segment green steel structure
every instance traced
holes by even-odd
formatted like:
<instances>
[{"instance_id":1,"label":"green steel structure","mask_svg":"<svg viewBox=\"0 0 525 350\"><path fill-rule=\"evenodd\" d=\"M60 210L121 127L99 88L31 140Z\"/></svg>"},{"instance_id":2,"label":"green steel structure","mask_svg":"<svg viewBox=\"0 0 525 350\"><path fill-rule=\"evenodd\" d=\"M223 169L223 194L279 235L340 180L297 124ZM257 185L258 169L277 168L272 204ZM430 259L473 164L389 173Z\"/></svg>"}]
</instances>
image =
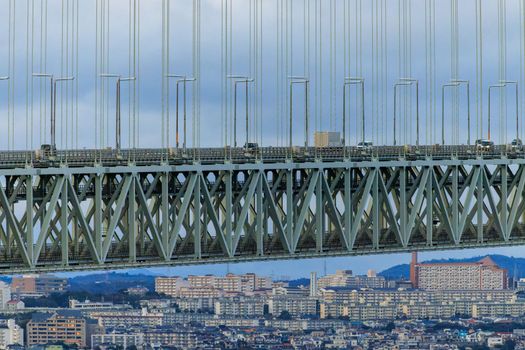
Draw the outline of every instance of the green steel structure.
<instances>
[{"instance_id":1,"label":"green steel structure","mask_svg":"<svg viewBox=\"0 0 525 350\"><path fill-rule=\"evenodd\" d=\"M341 151L329 160L292 157L278 161L253 160L242 162L221 161L178 164L174 161L160 162L156 165L113 165L25 167L0 168L0 273L38 272L229 262L367 254L525 244L525 159L518 154L451 154L446 158L417 154L383 158L374 155L349 158Z\"/></svg>"}]
</instances>

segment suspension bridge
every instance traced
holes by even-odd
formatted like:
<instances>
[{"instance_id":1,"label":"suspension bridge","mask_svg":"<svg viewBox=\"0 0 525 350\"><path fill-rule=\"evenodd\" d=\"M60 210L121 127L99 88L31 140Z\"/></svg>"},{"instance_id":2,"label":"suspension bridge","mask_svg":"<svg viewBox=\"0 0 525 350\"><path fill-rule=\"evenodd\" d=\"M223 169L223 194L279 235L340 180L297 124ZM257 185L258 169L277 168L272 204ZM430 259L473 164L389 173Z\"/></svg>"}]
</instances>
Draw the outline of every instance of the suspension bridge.
<instances>
[{"instance_id":1,"label":"suspension bridge","mask_svg":"<svg viewBox=\"0 0 525 350\"><path fill-rule=\"evenodd\" d=\"M501 246L525 244L525 152L520 137L524 130L525 78L525 0L462 1L452 0L437 8L435 1L337 0L152 1L0 0L0 119L3 126L0 156L0 273L12 273L234 262Z\"/></svg>"}]
</instances>

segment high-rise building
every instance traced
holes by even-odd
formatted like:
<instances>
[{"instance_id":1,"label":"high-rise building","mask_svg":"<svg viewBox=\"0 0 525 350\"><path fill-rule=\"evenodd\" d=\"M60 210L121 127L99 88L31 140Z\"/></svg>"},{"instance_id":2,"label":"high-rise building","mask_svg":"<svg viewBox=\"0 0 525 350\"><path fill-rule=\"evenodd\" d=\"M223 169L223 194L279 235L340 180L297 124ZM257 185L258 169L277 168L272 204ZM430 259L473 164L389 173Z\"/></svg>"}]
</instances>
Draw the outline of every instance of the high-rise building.
<instances>
[{"instance_id":1,"label":"high-rise building","mask_svg":"<svg viewBox=\"0 0 525 350\"><path fill-rule=\"evenodd\" d=\"M310 275L310 297L316 297L318 293L317 274L316 272L311 272Z\"/></svg>"},{"instance_id":2,"label":"high-rise building","mask_svg":"<svg viewBox=\"0 0 525 350\"><path fill-rule=\"evenodd\" d=\"M24 345L24 336L23 329L15 323L15 319L2 319L0 322L0 349L7 349L11 345Z\"/></svg>"},{"instance_id":3,"label":"high-rise building","mask_svg":"<svg viewBox=\"0 0 525 350\"><path fill-rule=\"evenodd\" d=\"M0 308L4 310L7 308L8 303L11 299L11 290L10 286L6 283L2 281L0 281Z\"/></svg>"},{"instance_id":4,"label":"high-rise building","mask_svg":"<svg viewBox=\"0 0 525 350\"><path fill-rule=\"evenodd\" d=\"M411 280L414 287L427 290L498 290L507 288L507 270L503 269L496 265L490 257L486 257L477 262L459 263L418 263L417 258L417 254L413 253L410 269L411 273Z\"/></svg>"}]
</instances>

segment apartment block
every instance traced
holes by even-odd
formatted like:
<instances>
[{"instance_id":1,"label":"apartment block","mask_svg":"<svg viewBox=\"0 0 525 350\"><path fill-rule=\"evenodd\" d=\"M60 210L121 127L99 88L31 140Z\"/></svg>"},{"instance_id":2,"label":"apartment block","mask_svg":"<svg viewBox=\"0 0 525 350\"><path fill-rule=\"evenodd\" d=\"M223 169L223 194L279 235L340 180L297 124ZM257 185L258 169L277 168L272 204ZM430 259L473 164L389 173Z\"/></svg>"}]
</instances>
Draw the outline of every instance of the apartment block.
<instances>
[{"instance_id":1,"label":"apartment block","mask_svg":"<svg viewBox=\"0 0 525 350\"><path fill-rule=\"evenodd\" d=\"M306 315L317 315L317 299L310 297L305 297L293 295L276 295L269 298L268 303L269 312L275 316L279 316L283 311L287 311L291 315L294 317L298 317Z\"/></svg>"},{"instance_id":2,"label":"apartment block","mask_svg":"<svg viewBox=\"0 0 525 350\"><path fill-rule=\"evenodd\" d=\"M86 319L79 311L73 310L59 310L53 313L34 313L27 325L27 342L28 346L58 342L62 342L71 345L75 344L80 347L90 346L90 337L91 333L95 333L101 330L95 321Z\"/></svg>"},{"instance_id":3,"label":"apartment block","mask_svg":"<svg viewBox=\"0 0 525 350\"><path fill-rule=\"evenodd\" d=\"M42 275L30 275L16 276L12 278L11 288L14 293L22 295L48 295L52 293L61 293L66 291L68 287L68 282L66 278L62 278L47 274Z\"/></svg>"},{"instance_id":4,"label":"apartment block","mask_svg":"<svg viewBox=\"0 0 525 350\"><path fill-rule=\"evenodd\" d=\"M359 276L354 276L351 270L337 270L335 274L326 275L318 279L318 288L336 287L355 288L357 289L362 288L387 288L387 282L385 278L376 274L374 270L370 270L367 275Z\"/></svg>"},{"instance_id":5,"label":"apartment block","mask_svg":"<svg viewBox=\"0 0 525 350\"><path fill-rule=\"evenodd\" d=\"M215 301L214 307L214 311L215 315L222 316L231 316L254 317L263 316L265 313L266 299L259 297L236 297L234 298L221 298Z\"/></svg>"},{"instance_id":6,"label":"apartment block","mask_svg":"<svg viewBox=\"0 0 525 350\"><path fill-rule=\"evenodd\" d=\"M155 280L155 292L160 294L164 294L168 296L174 297L178 295L180 288L189 286L189 283L181 277L156 277Z\"/></svg>"},{"instance_id":7,"label":"apartment block","mask_svg":"<svg viewBox=\"0 0 525 350\"><path fill-rule=\"evenodd\" d=\"M507 270L498 267L490 257L483 258L479 261L470 263L418 263L417 258L417 253L413 253L412 261L410 266L412 283L415 288L426 290L499 290L507 288Z\"/></svg>"},{"instance_id":8,"label":"apartment block","mask_svg":"<svg viewBox=\"0 0 525 350\"><path fill-rule=\"evenodd\" d=\"M113 328L121 326L128 327L134 326L151 327L162 326L163 315L160 313L150 313L145 309L139 310L133 309L131 310L97 310L88 313L90 318L96 319L100 324L106 328Z\"/></svg>"},{"instance_id":9,"label":"apartment block","mask_svg":"<svg viewBox=\"0 0 525 350\"><path fill-rule=\"evenodd\" d=\"M141 349L144 343L144 335L141 333L133 333L129 334L123 333L112 332L105 334L93 334L91 337L92 348L103 346L101 345L105 344L111 344L117 347L124 349L135 346L136 348Z\"/></svg>"}]
</instances>

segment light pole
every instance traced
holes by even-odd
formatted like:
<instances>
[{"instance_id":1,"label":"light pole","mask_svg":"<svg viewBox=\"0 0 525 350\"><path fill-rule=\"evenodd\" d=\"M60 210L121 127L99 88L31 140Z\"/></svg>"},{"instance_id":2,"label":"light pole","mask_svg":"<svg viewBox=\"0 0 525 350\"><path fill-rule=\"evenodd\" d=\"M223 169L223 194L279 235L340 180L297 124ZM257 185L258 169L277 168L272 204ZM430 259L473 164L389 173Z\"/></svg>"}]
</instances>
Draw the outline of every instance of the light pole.
<instances>
[{"instance_id":1,"label":"light pole","mask_svg":"<svg viewBox=\"0 0 525 350\"><path fill-rule=\"evenodd\" d=\"M305 92L305 108L304 106L305 114L305 148L308 148L309 144L309 97L309 80L307 77L303 77L289 76L290 83L289 87L290 93L290 109L289 116L289 144L291 155L293 150L293 106L293 85L298 84L304 84Z\"/></svg>"},{"instance_id":2,"label":"light pole","mask_svg":"<svg viewBox=\"0 0 525 350\"><path fill-rule=\"evenodd\" d=\"M360 85L361 93L361 108L360 112L362 121L362 142L365 143L365 118L364 95L364 79L359 77L346 77L343 87L343 116L342 120L343 132L342 140L343 146L346 146L346 92L347 86L352 85Z\"/></svg>"},{"instance_id":3,"label":"light pole","mask_svg":"<svg viewBox=\"0 0 525 350\"><path fill-rule=\"evenodd\" d=\"M100 76L103 78L116 78L116 122L115 120L116 126L116 148L118 154L121 150L121 82L135 81L136 77L130 77L122 78L121 75L115 74L101 74Z\"/></svg>"},{"instance_id":4,"label":"light pole","mask_svg":"<svg viewBox=\"0 0 525 350\"><path fill-rule=\"evenodd\" d=\"M444 128L445 130L444 113L444 99L445 89L448 87L452 88L453 87L458 87L463 84L467 85L466 86L467 92L467 145L470 145L470 135L471 123L470 100L470 85L469 80L451 80L451 82L443 85L442 88L442 99L441 103L442 111L442 144L445 145L445 133Z\"/></svg>"},{"instance_id":5,"label":"light pole","mask_svg":"<svg viewBox=\"0 0 525 350\"><path fill-rule=\"evenodd\" d=\"M34 73L32 77L43 78L49 78L50 80L51 92L50 90L51 98L51 109L50 114L51 114L50 118L51 120L50 124L51 132L50 130L51 136L50 144L51 146L51 152L56 152L56 97L57 83L65 81L71 81L75 79L74 77L66 77L54 78L53 74L43 73Z\"/></svg>"},{"instance_id":6,"label":"light pole","mask_svg":"<svg viewBox=\"0 0 525 350\"><path fill-rule=\"evenodd\" d=\"M519 107L518 109L519 102L518 97L519 99L518 90L518 81L510 81L502 80L498 84L490 85L488 95L488 140L490 140L491 122L491 92L493 88L498 88L498 89L507 87L509 85L515 85L515 99L516 121L516 138L519 139Z\"/></svg>"},{"instance_id":7,"label":"light pole","mask_svg":"<svg viewBox=\"0 0 525 350\"><path fill-rule=\"evenodd\" d=\"M246 76L233 75L226 77L233 80L234 84L234 147L237 147L237 86L241 83L245 85L245 140L246 138L245 144L245 148L249 147L248 146L249 136L249 102L248 83L254 82L254 79Z\"/></svg>"},{"instance_id":8,"label":"light pole","mask_svg":"<svg viewBox=\"0 0 525 350\"><path fill-rule=\"evenodd\" d=\"M183 86L183 131L184 135L183 144L183 149L186 150L186 145L187 137L186 133L187 127L187 103L186 92L187 82L192 82L196 81L196 78L189 78L184 75L173 75L169 74L166 78L176 78L176 140L176 148L179 148L179 86L182 82ZM167 123L167 144L169 149L169 116L168 114Z\"/></svg>"},{"instance_id":9,"label":"light pole","mask_svg":"<svg viewBox=\"0 0 525 350\"><path fill-rule=\"evenodd\" d=\"M396 144L396 131L397 109L397 88L404 86L410 86L415 85L416 91L416 146L419 146L419 82L417 79L409 78L400 78L394 85L394 129L393 127L394 135L394 147Z\"/></svg>"}]
</instances>

